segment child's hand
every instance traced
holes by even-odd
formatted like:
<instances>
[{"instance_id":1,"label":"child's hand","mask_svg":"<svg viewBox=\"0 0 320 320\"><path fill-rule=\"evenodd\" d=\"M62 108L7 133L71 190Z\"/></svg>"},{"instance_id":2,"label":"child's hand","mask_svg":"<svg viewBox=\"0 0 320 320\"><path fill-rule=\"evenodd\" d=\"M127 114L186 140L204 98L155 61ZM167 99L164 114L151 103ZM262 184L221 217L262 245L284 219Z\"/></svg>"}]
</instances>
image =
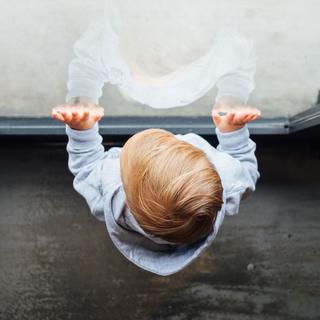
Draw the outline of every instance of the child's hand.
<instances>
[{"instance_id":1,"label":"child's hand","mask_svg":"<svg viewBox=\"0 0 320 320\"><path fill-rule=\"evenodd\" d=\"M230 132L238 130L245 126L247 122L253 121L261 117L261 112L256 108L251 107L231 99L223 99L218 102L212 109L212 117L215 124L218 129L222 132Z\"/></svg>"},{"instance_id":2,"label":"child's hand","mask_svg":"<svg viewBox=\"0 0 320 320\"><path fill-rule=\"evenodd\" d=\"M72 129L79 130L87 130L93 127L95 123L103 117L104 113L104 109L100 106L99 106L94 103L75 103L77 104L70 103L65 104L57 106L52 109L52 117L65 123L69 125Z\"/></svg>"}]
</instances>

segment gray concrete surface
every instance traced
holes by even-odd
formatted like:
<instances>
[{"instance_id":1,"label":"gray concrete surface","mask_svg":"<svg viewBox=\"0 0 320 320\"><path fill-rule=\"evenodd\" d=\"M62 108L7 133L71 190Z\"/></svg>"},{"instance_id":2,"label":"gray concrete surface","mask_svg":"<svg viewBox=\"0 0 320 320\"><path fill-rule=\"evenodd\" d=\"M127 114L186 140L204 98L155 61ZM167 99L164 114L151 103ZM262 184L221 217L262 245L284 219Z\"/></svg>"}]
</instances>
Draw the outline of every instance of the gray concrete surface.
<instances>
[{"instance_id":1,"label":"gray concrete surface","mask_svg":"<svg viewBox=\"0 0 320 320\"><path fill-rule=\"evenodd\" d=\"M85 0L80 2L75 0L63 1L36 0L22 1L14 0L10 1L2 0L0 6L2 17L0 21L0 67L1 71L0 78L1 97L0 102L0 116L45 116L49 114L52 107L63 102L66 93L67 67L72 56L72 45L86 28L86 26L100 14L104 0L93 1ZM261 108L265 117L292 115L309 107L315 101L320 81L320 70L318 66L320 51L319 33L320 27L319 13L320 5L319 0L289 0L277 1L273 0L257 1L253 0L225 1L215 0L222 15L228 19L237 21L242 31L255 40L258 55L257 88L249 102ZM107 86L101 103L106 109L106 114L117 115L207 115L210 111L213 101L214 92L210 92L207 96L187 107L158 111L139 104L129 103L122 98L115 88ZM201 4L212 3L212 0L202 0Z\"/></svg>"},{"instance_id":2,"label":"gray concrete surface","mask_svg":"<svg viewBox=\"0 0 320 320\"><path fill-rule=\"evenodd\" d=\"M295 148L283 147L276 149L269 145L257 148L261 175L255 196L242 203L240 215L227 218L215 242L205 254L185 270L171 277L160 277L141 270L127 261L115 248L109 239L104 225L90 216L86 203L72 188L72 177L67 168L67 158L64 146L50 145L1 146L0 175L0 320L35 320L54 319L97 320L101 319L180 320L234 319L239 320L303 320L320 318L320 222L319 153L300 141Z\"/></svg>"}]
</instances>

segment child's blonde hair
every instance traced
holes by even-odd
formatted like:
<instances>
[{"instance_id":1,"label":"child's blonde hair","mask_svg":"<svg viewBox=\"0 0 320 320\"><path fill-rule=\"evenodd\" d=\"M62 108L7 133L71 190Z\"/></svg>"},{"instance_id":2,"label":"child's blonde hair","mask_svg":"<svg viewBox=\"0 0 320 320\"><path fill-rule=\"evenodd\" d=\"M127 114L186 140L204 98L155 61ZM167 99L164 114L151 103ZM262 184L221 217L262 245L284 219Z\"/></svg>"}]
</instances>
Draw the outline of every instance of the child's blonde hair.
<instances>
[{"instance_id":1,"label":"child's blonde hair","mask_svg":"<svg viewBox=\"0 0 320 320\"><path fill-rule=\"evenodd\" d=\"M190 244L204 237L212 230L216 216L222 205L222 187L220 177L204 152L191 144L177 139L172 133L161 129L148 129L137 134L127 141L121 155L121 175L127 199L127 204L142 229L146 232L170 242L181 244Z\"/></svg>"}]
</instances>

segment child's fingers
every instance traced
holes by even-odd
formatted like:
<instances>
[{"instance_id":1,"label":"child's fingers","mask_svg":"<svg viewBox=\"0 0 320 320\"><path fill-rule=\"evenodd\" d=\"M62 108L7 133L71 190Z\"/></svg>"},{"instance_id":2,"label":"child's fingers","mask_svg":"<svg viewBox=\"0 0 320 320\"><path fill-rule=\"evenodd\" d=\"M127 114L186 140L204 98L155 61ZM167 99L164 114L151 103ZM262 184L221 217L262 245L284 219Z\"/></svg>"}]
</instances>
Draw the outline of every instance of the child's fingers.
<instances>
[{"instance_id":1,"label":"child's fingers","mask_svg":"<svg viewBox=\"0 0 320 320\"><path fill-rule=\"evenodd\" d=\"M261 115L261 114L260 110L256 109L257 108L252 108L249 113L251 116L256 116L258 119Z\"/></svg>"},{"instance_id":2,"label":"child's fingers","mask_svg":"<svg viewBox=\"0 0 320 320\"><path fill-rule=\"evenodd\" d=\"M216 125L220 125L221 121L221 120L219 116L213 116L213 120Z\"/></svg>"},{"instance_id":3,"label":"child's fingers","mask_svg":"<svg viewBox=\"0 0 320 320\"><path fill-rule=\"evenodd\" d=\"M251 120L249 121L253 121L256 120L260 118L260 115L253 115Z\"/></svg>"},{"instance_id":4,"label":"child's fingers","mask_svg":"<svg viewBox=\"0 0 320 320\"><path fill-rule=\"evenodd\" d=\"M52 117L63 122L65 122L65 120L63 116L59 113L57 112L53 112L52 115Z\"/></svg>"},{"instance_id":5,"label":"child's fingers","mask_svg":"<svg viewBox=\"0 0 320 320\"><path fill-rule=\"evenodd\" d=\"M103 110L98 112L99 117L98 120L102 119L104 117L104 113Z\"/></svg>"},{"instance_id":6,"label":"child's fingers","mask_svg":"<svg viewBox=\"0 0 320 320\"><path fill-rule=\"evenodd\" d=\"M52 109L51 114L54 118L54 115L61 115L61 113L64 109L63 110L63 105L59 105L61 106L57 106L53 108Z\"/></svg>"},{"instance_id":7,"label":"child's fingers","mask_svg":"<svg viewBox=\"0 0 320 320\"><path fill-rule=\"evenodd\" d=\"M259 114L255 113L251 113L247 115L246 114L245 120L244 118L245 122L248 122L253 121L259 118L260 116L260 112Z\"/></svg>"},{"instance_id":8,"label":"child's fingers","mask_svg":"<svg viewBox=\"0 0 320 320\"><path fill-rule=\"evenodd\" d=\"M254 116L253 114L247 114L244 118L244 122L248 122L251 121Z\"/></svg>"},{"instance_id":9,"label":"child's fingers","mask_svg":"<svg viewBox=\"0 0 320 320\"><path fill-rule=\"evenodd\" d=\"M101 107L99 107L96 112L95 114L97 118L95 119L99 119L97 121L101 119L104 115L104 109Z\"/></svg>"},{"instance_id":10,"label":"child's fingers","mask_svg":"<svg viewBox=\"0 0 320 320\"><path fill-rule=\"evenodd\" d=\"M237 112L234 117L233 119L233 123L237 125L243 124L245 121L245 119L247 115L247 113L242 111L243 112Z\"/></svg>"},{"instance_id":11,"label":"child's fingers","mask_svg":"<svg viewBox=\"0 0 320 320\"><path fill-rule=\"evenodd\" d=\"M66 122L71 122L73 118L72 114L68 111L62 111L61 113L64 118Z\"/></svg>"},{"instance_id":12,"label":"child's fingers","mask_svg":"<svg viewBox=\"0 0 320 320\"><path fill-rule=\"evenodd\" d=\"M254 109L254 110L250 115L250 121L256 120L257 119L261 117L261 113L258 109Z\"/></svg>"},{"instance_id":13,"label":"child's fingers","mask_svg":"<svg viewBox=\"0 0 320 320\"><path fill-rule=\"evenodd\" d=\"M84 111L82 117L82 119L80 120L84 121L88 120L90 116L90 115L89 111Z\"/></svg>"},{"instance_id":14,"label":"child's fingers","mask_svg":"<svg viewBox=\"0 0 320 320\"><path fill-rule=\"evenodd\" d=\"M97 114L93 115L93 117L94 121L98 121L104 116L100 114Z\"/></svg>"},{"instance_id":15,"label":"child's fingers","mask_svg":"<svg viewBox=\"0 0 320 320\"><path fill-rule=\"evenodd\" d=\"M212 116L213 120L217 123L220 123L221 119L221 117L218 113L218 111L214 110L212 112Z\"/></svg>"},{"instance_id":16,"label":"child's fingers","mask_svg":"<svg viewBox=\"0 0 320 320\"><path fill-rule=\"evenodd\" d=\"M261 117L261 113L258 109L256 113L254 113L258 116L256 117L259 118Z\"/></svg>"},{"instance_id":17,"label":"child's fingers","mask_svg":"<svg viewBox=\"0 0 320 320\"><path fill-rule=\"evenodd\" d=\"M226 117L226 121L230 123L233 123L236 115L237 114L233 111L229 111L231 112L228 112L226 116L224 117Z\"/></svg>"},{"instance_id":18,"label":"child's fingers","mask_svg":"<svg viewBox=\"0 0 320 320\"><path fill-rule=\"evenodd\" d=\"M71 112L72 114L72 120L75 121L80 121L82 117L82 112L79 110L75 110Z\"/></svg>"},{"instance_id":19,"label":"child's fingers","mask_svg":"<svg viewBox=\"0 0 320 320\"><path fill-rule=\"evenodd\" d=\"M261 111L259 109L255 108L253 108L252 113L256 114L260 116L261 116Z\"/></svg>"}]
</instances>

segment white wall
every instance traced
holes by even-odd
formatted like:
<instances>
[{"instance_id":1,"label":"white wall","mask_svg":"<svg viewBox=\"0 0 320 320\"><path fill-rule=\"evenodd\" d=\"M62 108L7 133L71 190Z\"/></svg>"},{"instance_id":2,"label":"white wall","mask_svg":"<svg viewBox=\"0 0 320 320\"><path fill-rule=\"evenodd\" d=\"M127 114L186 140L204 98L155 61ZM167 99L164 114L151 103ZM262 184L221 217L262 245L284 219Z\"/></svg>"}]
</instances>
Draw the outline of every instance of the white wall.
<instances>
[{"instance_id":1,"label":"white wall","mask_svg":"<svg viewBox=\"0 0 320 320\"><path fill-rule=\"evenodd\" d=\"M10 1L0 0L1 17L0 22L0 88L1 92L0 109L0 116L22 115L29 116L49 116L51 107L64 101L66 91L67 67L72 55L72 45L93 19L101 13L103 6L103 0L94 1L84 0L80 1L44 0ZM261 107L265 116L290 115L307 108L315 101L317 92L320 88L320 69L318 63L320 56L320 0L236 0L202 0L202 5L216 3L219 8L219 14L224 13L227 18L239 21L241 31L255 40L258 56L258 68L256 78L256 89L249 101L253 104ZM106 109L106 115L180 115L205 115L210 112L215 92L211 92L206 96L190 106L168 110L156 110L137 104L133 104L124 100L114 87L107 86L101 103ZM156 0L149 0L150 4L155 4Z\"/></svg>"}]
</instances>

